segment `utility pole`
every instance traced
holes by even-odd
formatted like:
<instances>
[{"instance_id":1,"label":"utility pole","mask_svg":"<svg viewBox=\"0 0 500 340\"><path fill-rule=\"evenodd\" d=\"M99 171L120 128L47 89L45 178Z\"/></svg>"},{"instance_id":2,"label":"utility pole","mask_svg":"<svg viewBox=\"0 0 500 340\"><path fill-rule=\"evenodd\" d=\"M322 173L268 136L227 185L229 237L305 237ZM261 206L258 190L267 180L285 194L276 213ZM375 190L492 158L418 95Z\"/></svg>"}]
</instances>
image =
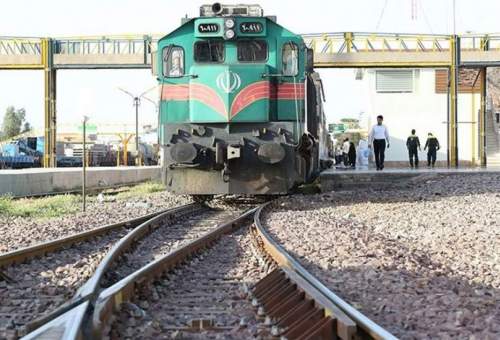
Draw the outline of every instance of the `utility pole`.
<instances>
[{"instance_id":1,"label":"utility pole","mask_svg":"<svg viewBox=\"0 0 500 340\"><path fill-rule=\"evenodd\" d=\"M82 161L82 211L85 212L86 210L86 122L88 121L88 117L84 115L83 122L83 140Z\"/></svg>"},{"instance_id":2,"label":"utility pole","mask_svg":"<svg viewBox=\"0 0 500 340\"><path fill-rule=\"evenodd\" d=\"M135 95L128 91L124 89L119 87L118 89L128 95L133 99L133 104L135 107L135 112L136 116L135 120L136 134L135 138L136 154L136 165L140 166L141 164L141 160L139 148L139 135L138 130L139 132L138 125L139 127L138 118L138 112L140 104L141 104L140 99L144 97L147 93L156 88L158 86L155 86L151 88L138 95Z\"/></svg>"},{"instance_id":3,"label":"utility pole","mask_svg":"<svg viewBox=\"0 0 500 340\"><path fill-rule=\"evenodd\" d=\"M456 0L453 0L453 35L456 35Z\"/></svg>"},{"instance_id":4,"label":"utility pole","mask_svg":"<svg viewBox=\"0 0 500 340\"><path fill-rule=\"evenodd\" d=\"M140 103L140 98L138 97L134 97L134 101L136 117L135 126L135 138L136 158L136 165L140 166L141 165L141 160L139 148L139 138L138 119L138 111Z\"/></svg>"}]
</instances>

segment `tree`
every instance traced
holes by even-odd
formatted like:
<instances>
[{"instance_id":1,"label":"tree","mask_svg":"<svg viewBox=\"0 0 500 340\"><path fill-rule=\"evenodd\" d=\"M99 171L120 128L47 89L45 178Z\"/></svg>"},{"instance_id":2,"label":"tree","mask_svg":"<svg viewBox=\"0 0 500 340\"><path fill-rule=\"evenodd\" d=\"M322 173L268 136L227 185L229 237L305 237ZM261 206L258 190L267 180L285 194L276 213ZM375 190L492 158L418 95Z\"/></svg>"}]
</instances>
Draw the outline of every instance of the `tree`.
<instances>
[{"instance_id":1,"label":"tree","mask_svg":"<svg viewBox=\"0 0 500 340\"><path fill-rule=\"evenodd\" d=\"M25 121L27 122L24 122L23 128L22 131L23 133L26 132L30 131L32 128L29 122Z\"/></svg>"},{"instance_id":2,"label":"tree","mask_svg":"<svg viewBox=\"0 0 500 340\"><path fill-rule=\"evenodd\" d=\"M21 132L21 128L25 119L26 113L25 109L23 108L17 110L12 106L8 107L4 116L2 127L2 134L4 138L9 138L13 137L17 135Z\"/></svg>"}]
</instances>

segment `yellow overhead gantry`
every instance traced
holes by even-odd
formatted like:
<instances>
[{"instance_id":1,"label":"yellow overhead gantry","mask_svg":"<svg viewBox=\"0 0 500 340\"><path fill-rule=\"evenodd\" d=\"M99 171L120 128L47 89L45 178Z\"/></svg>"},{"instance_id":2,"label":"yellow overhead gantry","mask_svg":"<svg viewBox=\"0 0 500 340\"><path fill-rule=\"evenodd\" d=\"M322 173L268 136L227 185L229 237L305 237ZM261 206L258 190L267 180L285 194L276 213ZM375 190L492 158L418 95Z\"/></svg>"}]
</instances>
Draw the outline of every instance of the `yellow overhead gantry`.
<instances>
[{"instance_id":1,"label":"yellow overhead gantry","mask_svg":"<svg viewBox=\"0 0 500 340\"><path fill-rule=\"evenodd\" d=\"M140 36L132 35L124 36L70 37L53 39L47 38L34 38L0 37L0 70L44 70L44 104L45 118L44 141L44 167L56 167L56 162L56 80L56 70L61 69L113 69L126 68L131 69L150 68L152 52L153 37L148 35Z\"/></svg>"},{"instance_id":2,"label":"yellow overhead gantry","mask_svg":"<svg viewBox=\"0 0 500 340\"><path fill-rule=\"evenodd\" d=\"M424 68L447 68L449 72L449 91L450 95L448 127L449 163L453 166L458 165L457 133L457 109L458 69L462 67L472 67L481 69L483 75L480 77L481 107L479 122L481 141L479 145L481 164L486 165L484 133L486 105L486 66L500 66L500 34L478 35L438 35L361 33L345 32L342 33L303 34L306 45L314 50L314 65L318 68ZM156 43L159 36L143 35L114 36L50 38L28 38L0 37L0 69L35 69L44 70L45 90L45 151L44 166L55 166L56 104L56 69L65 69L150 68L156 48Z\"/></svg>"}]
</instances>

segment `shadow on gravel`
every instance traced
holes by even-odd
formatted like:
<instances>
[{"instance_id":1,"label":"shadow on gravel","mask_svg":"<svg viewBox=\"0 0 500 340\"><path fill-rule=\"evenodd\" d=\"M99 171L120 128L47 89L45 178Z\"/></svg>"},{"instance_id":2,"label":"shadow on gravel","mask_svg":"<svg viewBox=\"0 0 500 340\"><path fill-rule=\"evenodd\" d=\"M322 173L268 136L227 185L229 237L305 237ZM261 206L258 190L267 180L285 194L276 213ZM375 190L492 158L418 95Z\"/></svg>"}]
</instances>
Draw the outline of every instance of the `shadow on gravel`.
<instances>
[{"instance_id":1,"label":"shadow on gravel","mask_svg":"<svg viewBox=\"0 0 500 340\"><path fill-rule=\"evenodd\" d=\"M298 210L302 211L315 210L325 207L336 206L348 206L354 204L369 202L379 204L404 203L411 203L421 201L437 201L451 197L463 197L482 194L493 194L500 198L500 175L491 174L462 175L446 176L440 175L411 181L403 186L382 189L378 188L362 188L351 190L325 192L320 194L308 195L300 195L286 196L274 202L272 206L274 211L291 210ZM294 204L287 204L290 199L294 200Z\"/></svg>"},{"instance_id":2,"label":"shadow on gravel","mask_svg":"<svg viewBox=\"0 0 500 340\"><path fill-rule=\"evenodd\" d=\"M500 332L500 290L490 285L474 283L433 260L424 252L413 252L403 244L390 239L379 239L379 249L368 251L362 256L349 261L353 264L339 270L327 259L335 257L333 250L329 255L329 250L315 251L308 259L288 249L290 255L297 259L329 288L371 319L398 337L404 339L453 338L498 339ZM310 257L320 257L320 261L311 261Z\"/></svg>"}]
</instances>

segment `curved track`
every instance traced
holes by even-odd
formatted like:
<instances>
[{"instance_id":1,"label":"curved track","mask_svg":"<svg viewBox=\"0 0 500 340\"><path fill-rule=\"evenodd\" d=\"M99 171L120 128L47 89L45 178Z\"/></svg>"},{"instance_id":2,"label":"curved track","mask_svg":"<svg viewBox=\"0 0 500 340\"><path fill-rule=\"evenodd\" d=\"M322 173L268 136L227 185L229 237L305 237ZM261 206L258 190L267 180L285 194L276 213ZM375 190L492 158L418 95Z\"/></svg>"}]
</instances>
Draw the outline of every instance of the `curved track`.
<instances>
[{"instance_id":1,"label":"curved track","mask_svg":"<svg viewBox=\"0 0 500 340\"><path fill-rule=\"evenodd\" d=\"M221 214L214 222L220 222L215 229L200 229L182 242L168 247L169 237L178 241L177 236L169 236L159 240L159 234L147 241L130 241L133 236L127 236L115 246L115 250L128 239L130 243L112 258L113 265L106 265L98 280L107 288L94 290L95 296L80 294L80 303L64 314L30 334L27 338L77 338L126 337L155 338L159 336L177 338L185 336L196 339L217 338L232 338L236 339L256 337L267 338L279 336L289 339L350 339L359 338L390 339L395 338L330 291L271 239L260 223L260 213L265 204L234 217L237 212ZM192 225L195 221L188 218L185 222L176 221L170 225L173 235L184 225ZM159 222L159 216L141 226L150 228ZM146 251L146 246L153 238L158 242ZM252 229L248 227L253 217L254 223ZM198 220L203 220L204 215L198 215Z\"/></svg>"},{"instance_id":2,"label":"curved track","mask_svg":"<svg viewBox=\"0 0 500 340\"><path fill-rule=\"evenodd\" d=\"M127 234L129 230L159 215L166 214L180 210L191 210L198 205L189 204L184 206L166 210L132 219L104 226L91 230L5 253L0 255L0 265L2 276L0 280L0 339L14 339L66 310L71 305L71 300L76 291L91 277L100 262L115 243Z\"/></svg>"}]
</instances>

